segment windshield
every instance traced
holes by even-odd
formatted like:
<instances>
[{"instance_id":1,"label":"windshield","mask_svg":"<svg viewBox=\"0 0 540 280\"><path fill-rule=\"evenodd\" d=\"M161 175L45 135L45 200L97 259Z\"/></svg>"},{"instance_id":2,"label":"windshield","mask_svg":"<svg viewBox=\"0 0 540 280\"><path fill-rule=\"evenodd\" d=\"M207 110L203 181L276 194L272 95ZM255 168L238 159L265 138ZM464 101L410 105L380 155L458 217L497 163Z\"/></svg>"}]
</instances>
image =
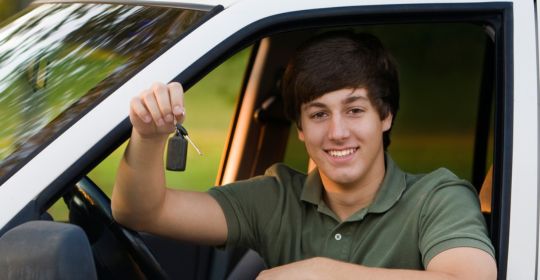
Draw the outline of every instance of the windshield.
<instances>
[{"instance_id":1,"label":"windshield","mask_svg":"<svg viewBox=\"0 0 540 280\"><path fill-rule=\"evenodd\" d=\"M0 134L0 181L6 180L9 175L52 140L52 138L92 107L94 103L102 99L139 70L143 64L175 42L191 26L200 20L207 12L181 9L140 6L101 4L44 4L31 7L18 17L0 26Z\"/></svg>"}]
</instances>

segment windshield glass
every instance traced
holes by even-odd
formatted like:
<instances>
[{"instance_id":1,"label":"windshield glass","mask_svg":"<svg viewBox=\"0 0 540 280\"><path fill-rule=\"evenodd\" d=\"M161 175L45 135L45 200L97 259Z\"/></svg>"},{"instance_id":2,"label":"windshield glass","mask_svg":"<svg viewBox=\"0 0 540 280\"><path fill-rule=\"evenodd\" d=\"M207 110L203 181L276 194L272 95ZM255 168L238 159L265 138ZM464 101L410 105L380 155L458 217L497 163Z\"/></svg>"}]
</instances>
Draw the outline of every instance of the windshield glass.
<instances>
[{"instance_id":1,"label":"windshield glass","mask_svg":"<svg viewBox=\"0 0 540 280\"><path fill-rule=\"evenodd\" d=\"M4 181L17 167L25 162L82 114L89 110L95 102L102 99L130 77L149 60L178 40L183 33L207 13L203 11L155 7L100 4L45 4L32 7L18 17L0 26L0 119L2 123L0 127L0 181Z\"/></svg>"}]
</instances>

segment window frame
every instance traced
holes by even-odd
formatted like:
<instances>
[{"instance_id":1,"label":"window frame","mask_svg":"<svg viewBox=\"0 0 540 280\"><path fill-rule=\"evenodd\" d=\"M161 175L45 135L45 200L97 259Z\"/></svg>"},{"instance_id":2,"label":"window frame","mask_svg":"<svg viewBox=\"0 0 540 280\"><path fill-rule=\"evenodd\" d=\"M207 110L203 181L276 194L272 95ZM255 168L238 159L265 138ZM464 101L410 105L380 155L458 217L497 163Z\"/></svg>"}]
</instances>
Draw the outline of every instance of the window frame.
<instances>
[{"instance_id":1,"label":"window frame","mask_svg":"<svg viewBox=\"0 0 540 280\"><path fill-rule=\"evenodd\" d=\"M234 49L245 44L280 32L305 28L325 27L339 25L383 24L392 23L466 22L473 22L486 24L493 28L494 34L494 60L495 81L493 98L495 103L494 138L494 152L493 156L494 168L491 223L492 227L490 234L496 253L496 258L498 265L498 274L501 279L506 278L508 253L512 172L513 138L513 4L509 2L494 2L489 3L429 4L412 4L335 8L286 13L266 18L252 24L237 32L234 37L224 41L212 50L223 49ZM235 136L234 126L230 133L230 140L225 153L225 157L232 153L231 144ZM174 80L190 80L186 70ZM219 169L223 171L222 180L227 170L227 161L224 161L223 166ZM237 123L239 119L234 119L233 124ZM243 88L247 87L247 79ZM235 118L240 116L237 112Z\"/></svg>"}]
</instances>

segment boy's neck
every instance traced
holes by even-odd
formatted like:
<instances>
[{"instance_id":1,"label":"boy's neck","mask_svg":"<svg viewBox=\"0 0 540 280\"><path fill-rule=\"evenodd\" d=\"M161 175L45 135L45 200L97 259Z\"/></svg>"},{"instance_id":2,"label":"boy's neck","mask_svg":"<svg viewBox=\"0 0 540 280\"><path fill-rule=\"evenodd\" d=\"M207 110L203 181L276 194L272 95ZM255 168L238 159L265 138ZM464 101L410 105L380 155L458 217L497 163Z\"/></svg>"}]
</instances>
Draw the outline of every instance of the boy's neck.
<instances>
[{"instance_id":1,"label":"boy's neck","mask_svg":"<svg viewBox=\"0 0 540 280\"><path fill-rule=\"evenodd\" d=\"M326 204L337 216L342 222L359 210L369 206L373 201L377 193L380 188L384 178L385 172L384 155L383 157L382 163L375 164L365 178L353 185L341 185L328 179L321 173L321 177L324 188L323 197Z\"/></svg>"}]
</instances>

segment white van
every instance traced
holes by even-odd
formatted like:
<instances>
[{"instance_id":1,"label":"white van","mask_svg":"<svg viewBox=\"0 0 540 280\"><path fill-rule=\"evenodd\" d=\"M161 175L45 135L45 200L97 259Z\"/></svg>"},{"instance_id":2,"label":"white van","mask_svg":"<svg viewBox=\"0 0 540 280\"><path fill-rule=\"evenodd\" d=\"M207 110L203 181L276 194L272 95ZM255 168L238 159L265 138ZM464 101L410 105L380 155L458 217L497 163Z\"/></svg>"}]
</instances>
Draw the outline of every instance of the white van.
<instances>
[{"instance_id":1,"label":"white van","mask_svg":"<svg viewBox=\"0 0 540 280\"><path fill-rule=\"evenodd\" d=\"M243 0L203 1L40 0L0 25L0 275L17 279L1 265L29 265L44 278L73 278L222 279L236 275L239 265L257 266L240 260L246 250L223 251L132 231L115 223L111 216L109 196L116 165L131 128L127 113L130 99L154 81L180 81L185 87L189 113L186 126L205 155L201 157L190 151L187 172L167 174L172 184L200 190L260 174L273 163L283 161L301 170L307 170L308 159L280 107L279 82L285 63L297 46L315 34L333 29L349 29L376 34L395 57L399 65L401 89L401 105L393 131L389 152L402 169L412 172L426 172L443 165L472 182L482 196L482 206L495 248L500 279L537 279L539 261L538 128L538 9L536 1L416 0L301 0L289 1Z\"/></svg>"}]
</instances>

